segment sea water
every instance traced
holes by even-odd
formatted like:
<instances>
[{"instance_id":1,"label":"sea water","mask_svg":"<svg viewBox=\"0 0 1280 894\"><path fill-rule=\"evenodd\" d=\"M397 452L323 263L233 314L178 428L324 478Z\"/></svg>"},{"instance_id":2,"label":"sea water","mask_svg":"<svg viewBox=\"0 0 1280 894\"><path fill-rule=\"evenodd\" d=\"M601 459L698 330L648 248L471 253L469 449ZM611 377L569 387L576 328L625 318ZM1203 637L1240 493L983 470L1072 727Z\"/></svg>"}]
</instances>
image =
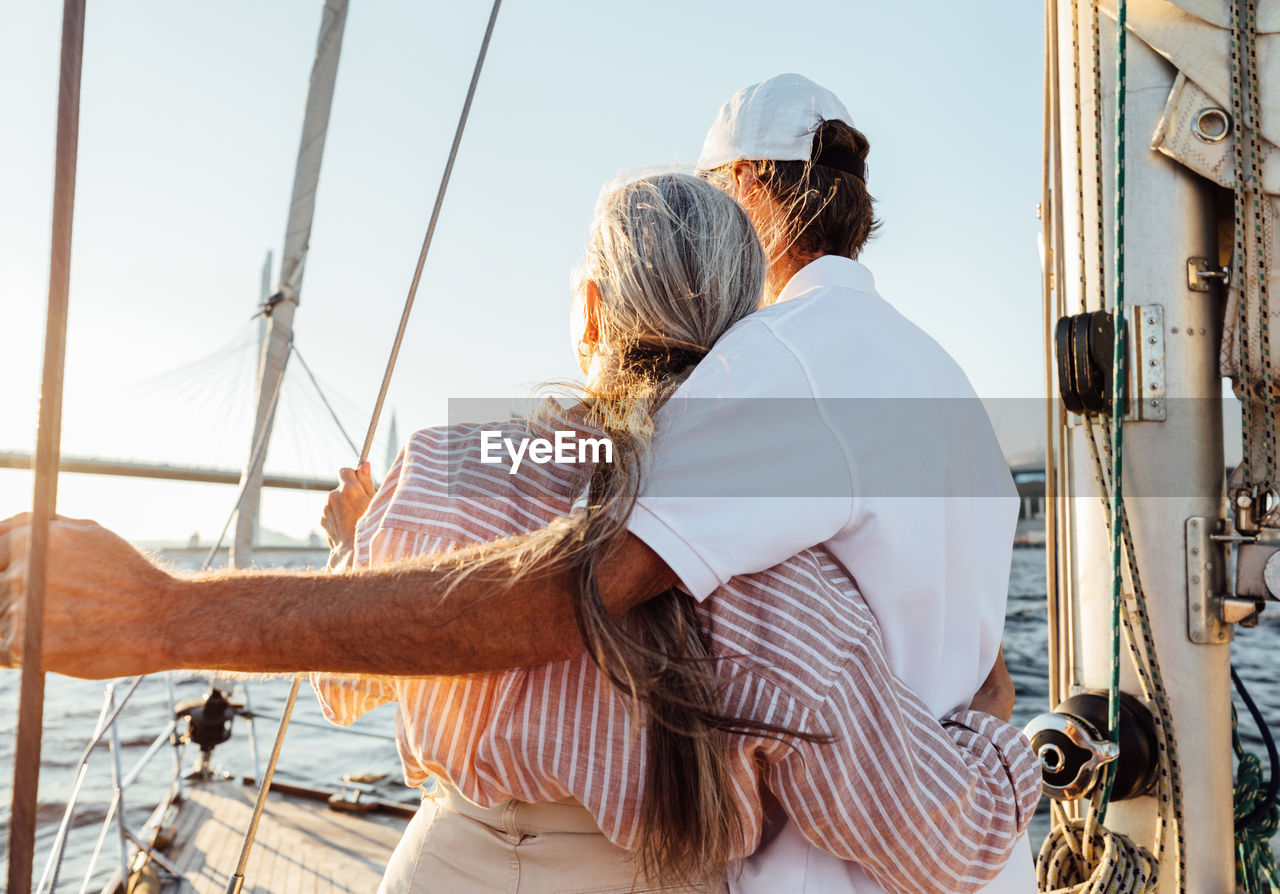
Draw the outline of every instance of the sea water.
<instances>
[{"instance_id":1,"label":"sea water","mask_svg":"<svg viewBox=\"0 0 1280 894\"><path fill-rule=\"evenodd\" d=\"M394 743L394 714L389 705L375 710L352 727L368 735L357 735L326 726L311 690L303 685L276 775L283 781L324 786L337 784L345 773L383 774L378 795L416 804L416 793L402 786ZM90 736L103 701L104 684L52 675L47 678L35 872L38 878L50 850L74 777L75 765ZM1012 722L1020 726L1048 707L1045 553L1041 547L1014 551L1004 643L1005 657L1018 693ZM111 758L105 742L92 756L67 848L59 889L78 890L112 793ZM1280 615L1265 614L1256 630L1237 630L1232 660L1264 715L1280 726L1280 686L1273 682L1274 662L1269 658L1280 644ZM127 773L170 718L165 675L145 678L122 715L120 750L122 771ZM19 682L18 671L0 671L0 825L7 833ZM129 828L139 830L155 804L165 796L174 773L172 749L165 745L125 796L125 814ZM232 740L216 748L213 764L238 776L254 775L246 723L237 719ZM290 685L288 679L250 682L248 694L255 712L279 717ZM172 677L178 701L199 697L209 690L207 678L183 672ZM260 560L297 568L324 564L324 552L259 555ZM97 883L104 882L118 864L115 830L108 835L94 875ZM276 722L260 719L255 727L260 761L265 762L275 734ZM1247 747L1266 760L1261 740L1241 706L1241 733ZM1043 800L1030 836L1035 848L1048 830L1048 806ZM185 765L193 761L197 750L188 745L183 758ZM7 835L0 836L0 856L7 845ZM244 683L237 684L236 696L243 698Z\"/></svg>"}]
</instances>

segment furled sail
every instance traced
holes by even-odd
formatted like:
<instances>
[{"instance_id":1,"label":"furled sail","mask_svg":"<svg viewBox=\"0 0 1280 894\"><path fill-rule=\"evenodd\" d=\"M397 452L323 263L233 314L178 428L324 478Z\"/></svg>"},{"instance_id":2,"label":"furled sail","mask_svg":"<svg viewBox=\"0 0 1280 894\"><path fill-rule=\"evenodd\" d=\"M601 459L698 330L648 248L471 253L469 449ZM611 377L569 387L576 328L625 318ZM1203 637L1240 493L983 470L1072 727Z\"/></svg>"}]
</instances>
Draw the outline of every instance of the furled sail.
<instances>
[{"instance_id":1,"label":"furled sail","mask_svg":"<svg viewBox=\"0 0 1280 894\"><path fill-rule=\"evenodd\" d=\"M1152 147L1235 194L1234 232L1223 230L1221 256L1232 258L1219 369L1233 380L1237 396L1246 404L1245 460L1253 459L1253 482L1276 487L1275 400L1280 397L1280 335L1270 335L1280 327L1280 111L1280 0L1265 0L1249 5L1228 0L1129 0L1129 30L1170 61L1179 72L1151 139ZM1115 0L1103 0L1102 8L1114 16Z\"/></svg>"}]
</instances>

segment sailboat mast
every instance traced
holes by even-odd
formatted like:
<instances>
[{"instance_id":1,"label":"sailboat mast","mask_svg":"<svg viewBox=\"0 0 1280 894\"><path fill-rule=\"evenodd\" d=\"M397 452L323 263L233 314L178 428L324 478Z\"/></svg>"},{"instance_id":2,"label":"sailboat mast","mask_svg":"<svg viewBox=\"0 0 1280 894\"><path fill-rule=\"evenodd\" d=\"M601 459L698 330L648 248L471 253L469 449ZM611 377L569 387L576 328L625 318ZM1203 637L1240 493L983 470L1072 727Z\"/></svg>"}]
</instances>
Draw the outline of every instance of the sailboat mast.
<instances>
[{"instance_id":1,"label":"sailboat mast","mask_svg":"<svg viewBox=\"0 0 1280 894\"><path fill-rule=\"evenodd\" d=\"M261 273L259 300L259 308L265 308L272 293L273 252L268 249ZM258 317L258 330L257 353L260 362L266 342L268 320L267 315L263 314Z\"/></svg>"},{"instance_id":2,"label":"sailboat mast","mask_svg":"<svg viewBox=\"0 0 1280 894\"><path fill-rule=\"evenodd\" d=\"M298 303L314 213L316 194L348 6L347 0L325 0L315 58L312 66L276 296L269 304L269 325L259 364L257 404L249 457L241 479L243 494L237 514L235 537L231 551L231 567L245 567L250 563L257 529L263 469L284 373L292 341L292 322Z\"/></svg>"},{"instance_id":3,"label":"sailboat mast","mask_svg":"<svg viewBox=\"0 0 1280 894\"><path fill-rule=\"evenodd\" d=\"M1151 632L1164 678L1180 760L1187 891L1235 891L1229 658L1231 626L1201 619L1211 605L1193 606L1190 592L1209 583L1211 550L1192 547L1193 530L1208 544L1209 527L1222 515L1223 466L1221 379L1217 370L1221 325L1220 295L1188 288L1188 259L1219 255L1212 185L1148 146L1177 73L1171 63L1130 34L1127 54L1124 250L1129 341L1129 416L1123 427L1123 487L1139 573L1151 615ZM1056 198L1062 213L1063 237L1055 247L1067 274L1057 283L1059 317L1101 308L1113 311L1116 87L1116 31L1114 19L1102 16L1100 90L1102 159L1095 159L1093 45L1087 4L1080 2L1075 23L1071 1L1055 3L1059 38L1057 158L1063 174ZM1056 641L1049 644L1065 668L1063 698L1087 690L1107 690L1110 680L1113 570L1105 515L1083 417L1071 413L1060 432L1058 561L1066 606ZM1161 805L1155 797L1145 796L1111 803L1106 826L1151 849ZM1176 845L1167 848L1160 870L1160 893L1178 891ZM1142 699L1142 691L1126 651L1122 649L1121 689ZM1126 572L1123 610L1134 617L1133 577Z\"/></svg>"}]
</instances>

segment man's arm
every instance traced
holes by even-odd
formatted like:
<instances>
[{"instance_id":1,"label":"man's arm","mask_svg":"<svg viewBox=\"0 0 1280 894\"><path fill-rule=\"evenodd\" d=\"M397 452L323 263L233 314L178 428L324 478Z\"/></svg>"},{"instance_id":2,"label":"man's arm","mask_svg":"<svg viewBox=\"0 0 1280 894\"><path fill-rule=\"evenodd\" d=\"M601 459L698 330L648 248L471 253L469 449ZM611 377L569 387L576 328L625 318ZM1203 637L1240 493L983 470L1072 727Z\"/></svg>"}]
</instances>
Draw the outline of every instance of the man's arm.
<instances>
[{"instance_id":1,"label":"man's arm","mask_svg":"<svg viewBox=\"0 0 1280 894\"><path fill-rule=\"evenodd\" d=\"M482 545L434 560L417 560L351 574L234 572L188 578L173 576L154 565L122 539L91 521L57 520L51 530L45 614L44 669L86 678L104 678L172 669L212 669L256 673L315 671L401 675L461 674L524 666L573 657L583 649L573 614L571 574L529 572L513 585L471 575L441 596L452 569L493 547ZM627 534L601 569L601 592L607 607L616 617L675 584L675 577L662 560L638 538ZM0 522L0 592L6 601L0 621L0 663L18 664L29 522L25 515Z\"/></svg>"}]
</instances>

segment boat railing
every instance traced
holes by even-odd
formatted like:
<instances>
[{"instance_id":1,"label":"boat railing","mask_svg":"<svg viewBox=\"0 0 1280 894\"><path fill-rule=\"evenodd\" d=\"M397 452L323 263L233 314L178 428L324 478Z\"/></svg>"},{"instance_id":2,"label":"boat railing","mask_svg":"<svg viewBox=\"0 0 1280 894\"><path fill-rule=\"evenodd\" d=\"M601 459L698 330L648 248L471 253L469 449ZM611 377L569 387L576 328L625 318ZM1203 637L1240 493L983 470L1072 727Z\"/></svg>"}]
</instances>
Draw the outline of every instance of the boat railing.
<instances>
[{"instance_id":1,"label":"boat railing","mask_svg":"<svg viewBox=\"0 0 1280 894\"><path fill-rule=\"evenodd\" d=\"M137 782L166 744L172 744L173 768L166 803L182 799L184 787L183 756L186 739L181 735L173 677L166 671L165 676L168 720L127 772L122 771L119 718L145 678L141 676L125 681L113 681L106 684L101 708L92 733L75 766L72 786L47 860L35 892L41 894L57 890L70 833L93 754L105 740L110 751L112 793L79 888L80 894L88 891L108 837L114 833L118 878L125 887L129 876L130 845L140 851L148 851L151 858L177 877L181 874L145 841L145 836L132 831L126 822L124 804L126 791ZM279 717L253 711L248 681L240 681L242 704L235 713L246 722L250 757L254 772L254 782L262 778L254 720L258 719L279 721ZM348 734L388 740L387 735L346 727L294 719L292 724Z\"/></svg>"}]
</instances>

